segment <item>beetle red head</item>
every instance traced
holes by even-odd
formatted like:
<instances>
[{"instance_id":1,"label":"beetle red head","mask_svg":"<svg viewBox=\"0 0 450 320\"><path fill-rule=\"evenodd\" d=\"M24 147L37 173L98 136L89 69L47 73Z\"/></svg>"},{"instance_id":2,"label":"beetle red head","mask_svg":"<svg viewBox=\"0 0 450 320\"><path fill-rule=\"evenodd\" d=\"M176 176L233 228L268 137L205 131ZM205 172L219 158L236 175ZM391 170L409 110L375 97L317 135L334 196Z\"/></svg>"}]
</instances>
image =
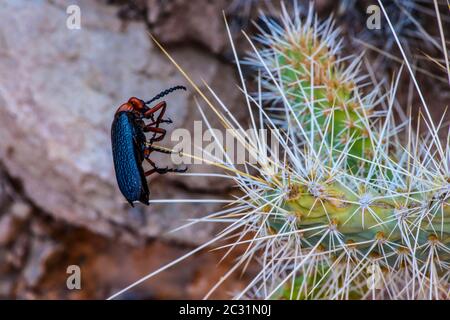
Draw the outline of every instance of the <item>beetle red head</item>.
<instances>
[{"instance_id":1,"label":"beetle red head","mask_svg":"<svg viewBox=\"0 0 450 320\"><path fill-rule=\"evenodd\" d=\"M128 102L133 108L133 110L139 113L143 113L147 108L145 104L142 100L135 97L131 97L128 101Z\"/></svg>"},{"instance_id":2,"label":"beetle red head","mask_svg":"<svg viewBox=\"0 0 450 320\"><path fill-rule=\"evenodd\" d=\"M131 112L135 113L139 115L142 115L148 108L145 104L145 102L138 98L134 97L133 97L128 100L128 102L123 104L117 109L116 114L120 113L121 112Z\"/></svg>"}]
</instances>

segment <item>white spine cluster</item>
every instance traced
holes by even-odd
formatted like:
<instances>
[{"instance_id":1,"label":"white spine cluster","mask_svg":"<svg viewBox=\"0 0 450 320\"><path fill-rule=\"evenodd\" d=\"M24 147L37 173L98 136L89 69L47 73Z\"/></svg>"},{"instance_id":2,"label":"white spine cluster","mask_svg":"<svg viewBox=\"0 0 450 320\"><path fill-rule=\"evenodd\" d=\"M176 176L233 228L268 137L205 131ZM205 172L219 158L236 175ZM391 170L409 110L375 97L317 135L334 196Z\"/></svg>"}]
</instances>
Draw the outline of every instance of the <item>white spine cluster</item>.
<instances>
[{"instance_id":1,"label":"white spine cluster","mask_svg":"<svg viewBox=\"0 0 450 320\"><path fill-rule=\"evenodd\" d=\"M259 46L252 44L254 51L246 62L258 70L259 92L255 95L248 94L243 78L242 83L250 111L257 110L251 117L255 130L260 126L253 119L263 119L264 125L272 129L283 128L283 133L276 135L283 153L275 160L269 150L265 159L259 148L266 141L259 141L257 135L237 137L243 141L247 140L249 152L259 153L260 165L248 167L241 171L228 161L221 164L230 170L243 195L220 216L220 220L229 222L227 233L235 242L224 247L230 249L240 245L247 248L235 268L243 267L254 257L261 263L261 271L236 298L251 297L270 299L444 299L449 297L450 227L450 143L438 138L444 121L434 124L427 118L421 119L422 125L427 125L428 135L419 137L408 118L398 125L393 118L396 112L395 96L400 76L393 80L389 94L383 95L360 74L360 57L341 57L338 32L331 19L320 23L311 9L306 18L300 19L300 13L289 14L285 11L279 23L266 19L267 29L257 39ZM225 111L222 117L227 126L236 127L236 121Z\"/></svg>"}]
</instances>

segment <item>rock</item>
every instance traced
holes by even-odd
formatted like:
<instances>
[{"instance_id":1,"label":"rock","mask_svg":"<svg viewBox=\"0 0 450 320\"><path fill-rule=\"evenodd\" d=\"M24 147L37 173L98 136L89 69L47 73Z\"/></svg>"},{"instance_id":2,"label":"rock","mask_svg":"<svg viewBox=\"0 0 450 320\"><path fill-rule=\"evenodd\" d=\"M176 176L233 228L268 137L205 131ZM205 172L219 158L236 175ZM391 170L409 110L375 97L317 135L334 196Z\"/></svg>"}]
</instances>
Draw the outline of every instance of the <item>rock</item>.
<instances>
[{"instance_id":1,"label":"rock","mask_svg":"<svg viewBox=\"0 0 450 320\"><path fill-rule=\"evenodd\" d=\"M30 240L29 236L25 234L21 233L15 240L12 245L12 246L6 255L6 263L16 269L18 269L22 267L28 251Z\"/></svg>"},{"instance_id":2,"label":"rock","mask_svg":"<svg viewBox=\"0 0 450 320\"><path fill-rule=\"evenodd\" d=\"M152 240L139 247L120 242L114 242L107 238L82 228L67 227L60 223L54 223L54 237L38 240L31 236L32 245L22 273L10 272L3 276L14 283L14 293L5 294L5 298L26 299L32 297L36 299L104 299L115 293L141 277L155 270L192 250L193 249L185 246L177 246L166 241ZM165 271L122 295L118 299L201 299L208 291L235 262L237 257L229 254L218 266L217 262L223 257L224 252L205 250L199 252L193 257ZM230 279L213 294L212 299L229 299L229 292L243 287L251 279L237 271ZM67 285L67 268L70 264L79 266L81 273L81 290L68 290ZM203 274L207 281L200 281ZM2 253L0 249L0 262L2 262ZM65 248L61 252L59 245ZM0 283L4 280L0 274ZM0 297L3 289L0 285ZM64 230L71 232L60 232Z\"/></svg>"},{"instance_id":3,"label":"rock","mask_svg":"<svg viewBox=\"0 0 450 320\"><path fill-rule=\"evenodd\" d=\"M21 230L23 225L29 218L32 210L30 206L24 202L20 201L12 203L9 207L2 209L7 212L0 216L0 246L7 246L17 237Z\"/></svg>"},{"instance_id":4,"label":"rock","mask_svg":"<svg viewBox=\"0 0 450 320\"><path fill-rule=\"evenodd\" d=\"M160 42L169 45L177 45L189 42L196 43L215 54L220 54L227 59L234 60L230 46L230 42L224 21L224 13L227 20L235 45L240 53L243 53L251 48L241 34L241 30L253 35L257 30L252 24L257 21L261 13L274 17L278 17L282 9L279 1L240 0L194 0L167 0L163 1L157 0L147 0L146 4L139 3L131 7L128 2L123 7L134 14L129 15L128 19L135 19L139 17L139 13L146 13L146 20L153 35L157 37ZM329 14L336 1L326 0L315 0L314 5L316 12ZM285 1L286 9L292 12L293 8L290 1ZM308 3L301 2L306 13L308 9Z\"/></svg>"},{"instance_id":5,"label":"rock","mask_svg":"<svg viewBox=\"0 0 450 320\"><path fill-rule=\"evenodd\" d=\"M7 251L8 249L4 247L0 247L0 277L1 277L5 274L6 274L11 270L11 266L8 261L8 253Z\"/></svg>"},{"instance_id":6,"label":"rock","mask_svg":"<svg viewBox=\"0 0 450 320\"><path fill-rule=\"evenodd\" d=\"M14 279L0 277L0 299L7 299L11 297L14 287Z\"/></svg>"},{"instance_id":7,"label":"rock","mask_svg":"<svg viewBox=\"0 0 450 320\"><path fill-rule=\"evenodd\" d=\"M20 201L16 202L14 202L11 206L9 210L11 213L17 220L22 221L26 221L30 216L32 212L32 209L30 205L24 202Z\"/></svg>"},{"instance_id":8,"label":"rock","mask_svg":"<svg viewBox=\"0 0 450 320\"><path fill-rule=\"evenodd\" d=\"M115 7L89 1L71 1L81 7L81 30L66 29L66 1L41 1L9 0L2 3L0 19L0 108L2 115L0 119L0 158L9 175L20 182L26 195L36 206L57 218L108 236L132 239L160 236L187 219L205 215L210 210L218 209L219 205L154 205L131 209L118 190L112 165L110 139L110 127L116 108L131 96L148 98L170 85L186 83L178 71L150 41L144 22L124 22L117 18ZM212 56L191 48L177 48L170 51L198 83L203 78L207 83L219 86L220 94L238 117L243 111L233 67L223 64ZM212 190L210 186L216 186L214 197L225 197L224 192L229 184L221 179L183 178L173 175L151 176L150 185L152 197L173 198L209 196L202 190ZM170 129L191 127L194 120L201 120L191 89L189 94L175 93L169 97L167 115L175 121ZM201 226L170 236L182 242L196 244L211 236ZM155 155L155 161L165 164L170 161L163 155ZM199 170L204 172L212 169L203 165ZM221 128L218 121L213 121L213 127ZM213 10L208 7L201 10Z\"/></svg>"},{"instance_id":9,"label":"rock","mask_svg":"<svg viewBox=\"0 0 450 320\"><path fill-rule=\"evenodd\" d=\"M33 287L37 285L44 275L47 269L47 264L50 260L53 257L61 250L61 246L50 240L39 240L35 239L33 240L27 264L24 270L23 275L26 282L29 287Z\"/></svg>"},{"instance_id":10,"label":"rock","mask_svg":"<svg viewBox=\"0 0 450 320\"><path fill-rule=\"evenodd\" d=\"M52 226L46 221L41 220L43 219L33 219L30 224L30 230L33 236L44 238L47 236L51 235L52 231Z\"/></svg>"},{"instance_id":11,"label":"rock","mask_svg":"<svg viewBox=\"0 0 450 320\"><path fill-rule=\"evenodd\" d=\"M228 42L222 11L226 9L229 4L229 0L218 0L214 1L202 0L191 1L179 0L160 1L156 0L148 0L147 5L147 20L151 26L151 30L163 43L170 44L185 42L196 42L215 53L219 53L223 51Z\"/></svg>"},{"instance_id":12,"label":"rock","mask_svg":"<svg viewBox=\"0 0 450 320\"><path fill-rule=\"evenodd\" d=\"M10 186L8 182L5 174L1 168L0 169L0 212L4 212L4 210L7 206L10 192Z\"/></svg>"},{"instance_id":13,"label":"rock","mask_svg":"<svg viewBox=\"0 0 450 320\"><path fill-rule=\"evenodd\" d=\"M5 214L0 217L0 246L5 246L9 244L15 237L19 231L20 226L17 220L13 216L9 214Z\"/></svg>"}]
</instances>

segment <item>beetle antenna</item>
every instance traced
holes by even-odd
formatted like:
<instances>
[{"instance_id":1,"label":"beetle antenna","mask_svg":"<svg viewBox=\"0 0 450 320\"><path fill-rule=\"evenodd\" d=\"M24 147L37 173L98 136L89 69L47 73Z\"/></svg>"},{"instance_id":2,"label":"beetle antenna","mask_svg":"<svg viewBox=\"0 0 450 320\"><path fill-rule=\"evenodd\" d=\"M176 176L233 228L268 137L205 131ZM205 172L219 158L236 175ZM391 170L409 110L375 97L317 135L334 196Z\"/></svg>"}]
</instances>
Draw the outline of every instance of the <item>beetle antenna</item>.
<instances>
[{"instance_id":1,"label":"beetle antenna","mask_svg":"<svg viewBox=\"0 0 450 320\"><path fill-rule=\"evenodd\" d=\"M187 90L186 87L179 85L178 85L165 90L161 92L154 97L148 101L145 102L145 104L149 104L154 101L159 99L171 93L176 90Z\"/></svg>"}]
</instances>

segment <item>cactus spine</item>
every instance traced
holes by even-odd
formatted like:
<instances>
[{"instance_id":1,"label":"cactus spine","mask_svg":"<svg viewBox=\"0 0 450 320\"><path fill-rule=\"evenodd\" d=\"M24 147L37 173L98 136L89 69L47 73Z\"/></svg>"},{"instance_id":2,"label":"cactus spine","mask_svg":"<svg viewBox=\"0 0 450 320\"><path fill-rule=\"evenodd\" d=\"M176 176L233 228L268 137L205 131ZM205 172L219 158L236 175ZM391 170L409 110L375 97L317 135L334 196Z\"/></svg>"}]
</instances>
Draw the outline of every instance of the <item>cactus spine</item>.
<instances>
[{"instance_id":1,"label":"cactus spine","mask_svg":"<svg viewBox=\"0 0 450 320\"><path fill-rule=\"evenodd\" d=\"M256 207L263 208L260 221L266 226L270 235L279 241L266 244L274 250L285 250L283 255L275 253L266 256L262 266L279 276L271 283L272 297L293 299L316 298L448 298L449 293L450 233L450 213L449 144L437 140L437 131L431 133L428 139L416 139L412 129L408 129L406 142L400 138L400 125L396 125L393 116L394 108L391 95L382 98L387 108L375 112L377 88L362 90L359 66L360 59L356 57L341 58L338 32L330 19L320 24L311 10L305 19L300 19L297 11L292 19L285 11L279 23L266 19L267 28L257 39L261 45L246 61L258 69L265 103L270 105L270 118L285 131L290 141L287 159L279 167L278 175L270 181L272 187L253 198ZM283 263L274 263L274 259L283 259ZM397 82L391 87L394 93Z\"/></svg>"}]
</instances>

